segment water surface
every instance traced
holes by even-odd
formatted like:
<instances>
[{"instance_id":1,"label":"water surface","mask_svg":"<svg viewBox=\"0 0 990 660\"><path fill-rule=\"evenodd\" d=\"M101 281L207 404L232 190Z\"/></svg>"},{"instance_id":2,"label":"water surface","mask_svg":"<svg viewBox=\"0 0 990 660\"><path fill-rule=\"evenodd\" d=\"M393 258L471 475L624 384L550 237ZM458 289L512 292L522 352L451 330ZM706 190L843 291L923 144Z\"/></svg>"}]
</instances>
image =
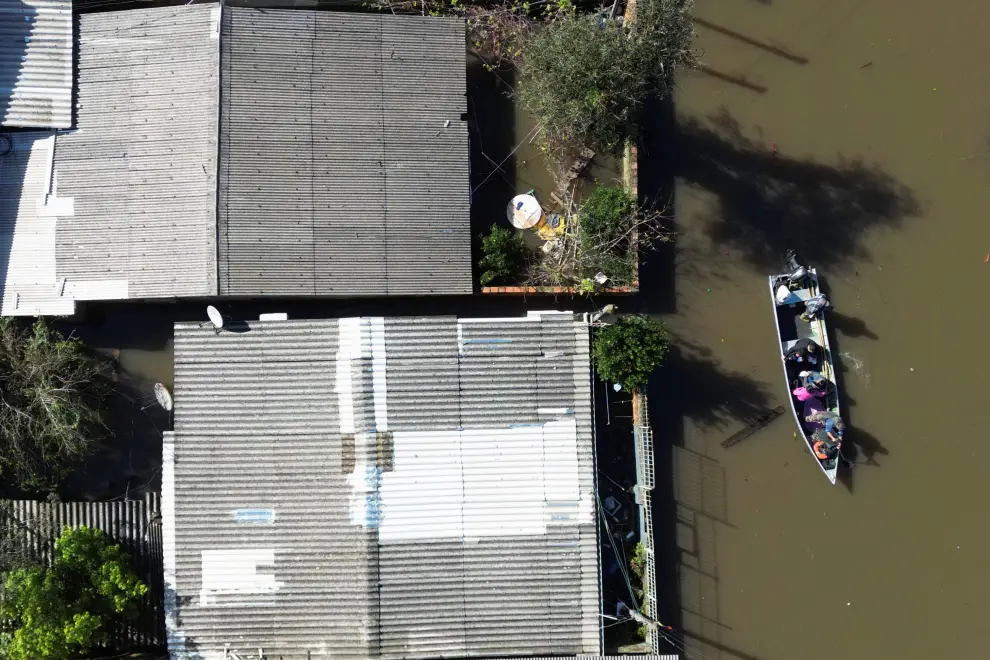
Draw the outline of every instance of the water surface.
<instances>
[{"instance_id":1,"label":"water surface","mask_svg":"<svg viewBox=\"0 0 990 660\"><path fill-rule=\"evenodd\" d=\"M657 435L676 445L669 460L676 506L663 514L670 554L680 568L668 572L679 588L664 616L679 626L691 657L753 660L983 658L990 578L985 559L990 542L985 506L990 490L987 441L990 412L984 375L990 367L985 340L990 314L985 304L990 277L990 78L989 4L980 2L910 3L882 0L698 0L698 35L706 70L681 77L672 129L660 137L665 118L658 116L648 147L659 165L643 165L649 177L675 176L679 239L672 274L673 296L648 296L645 307L667 319L680 347L653 387L651 405ZM834 488L820 474L786 416L729 451L719 446L752 412L786 402L765 275L776 268L785 247L795 247L823 273L837 312L834 340L856 464ZM650 285L660 292L672 284L656 278Z\"/></svg>"}]
</instances>

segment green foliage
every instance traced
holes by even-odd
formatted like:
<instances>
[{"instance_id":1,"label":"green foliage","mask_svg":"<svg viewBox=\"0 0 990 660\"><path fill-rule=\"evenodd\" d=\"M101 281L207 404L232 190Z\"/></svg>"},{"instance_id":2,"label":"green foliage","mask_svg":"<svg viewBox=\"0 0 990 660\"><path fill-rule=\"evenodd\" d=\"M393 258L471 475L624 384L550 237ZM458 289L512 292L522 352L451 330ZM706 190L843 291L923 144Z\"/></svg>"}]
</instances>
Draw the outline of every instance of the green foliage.
<instances>
[{"instance_id":1,"label":"green foliage","mask_svg":"<svg viewBox=\"0 0 990 660\"><path fill-rule=\"evenodd\" d=\"M584 200L577 214L577 220L580 230L580 246L582 270L585 277L592 277L600 271L608 276L613 285L630 284L634 278L632 242L632 230L634 219L635 200L624 188L617 186L599 186Z\"/></svg>"},{"instance_id":2,"label":"green foliage","mask_svg":"<svg viewBox=\"0 0 990 660\"><path fill-rule=\"evenodd\" d=\"M91 443L106 432L100 414L101 403L110 389L105 365L91 356L79 340L64 338L40 319L30 326L8 317L0 319L0 449L0 473L26 487L51 488L91 447Z\"/></svg>"},{"instance_id":3,"label":"green foliage","mask_svg":"<svg viewBox=\"0 0 990 660\"><path fill-rule=\"evenodd\" d=\"M543 29L534 31L524 42L518 64L520 77L516 93L521 104L536 117L545 141L550 145L587 146L597 151L617 151L636 130L640 111L648 99L666 97L673 85L675 67L693 63L691 48L693 24L690 12L691 0L640 0L637 4L637 19L630 28L600 15L562 11Z\"/></svg>"},{"instance_id":4,"label":"green foliage","mask_svg":"<svg viewBox=\"0 0 990 660\"><path fill-rule=\"evenodd\" d=\"M630 193L620 186L597 186L582 203L578 217L583 243L608 250L625 239L627 244L629 231L632 226L635 202Z\"/></svg>"},{"instance_id":5,"label":"green foliage","mask_svg":"<svg viewBox=\"0 0 990 660\"><path fill-rule=\"evenodd\" d=\"M630 561L630 567L633 573L642 581L646 560L646 556L645 549L642 542L638 542L635 547L633 555Z\"/></svg>"},{"instance_id":6,"label":"green foliage","mask_svg":"<svg viewBox=\"0 0 990 660\"><path fill-rule=\"evenodd\" d=\"M614 324L599 329L595 337L592 350L597 372L603 380L622 384L625 389L632 390L646 385L651 374L662 362L669 350L669 337L662 323L645 316L624 316Z\"/></svg>"},{"instance_id":7,"label":"green foliage","mask_svg":"<svg viewBox=\"0 0 990 660\"><path fill-rule=\"evenodd\" d=\"M9 634L3 656L7 660L68 660L108 642L108 634L114 623L133 619L137 612L136 603L147 591L147 587L131 569L126 556L117 545L110 545L103 532L85 527L64 529L56 543L55 560L50 568L38 565L10 570L4 577L2 597L0 601L0 618L13 624L13 632Z\"/></svg>"},{"instance_id":8,"label":"green foliage","mask_svg":"<svg viewBox=\"0 0 990 660\"><path fill-rule=\"evenodd\" d=\"M518 284L521 280L526 264L528 252L523 237L516 232L493 224L488 235L483 235L481 248L483 255L479 262L481 273L479 281L483 287L494 284Z\"/></svg>"},{"instance_id":9,"label":"green foliage","mask_svg":"<svg viewBox=\"0 0 990 660\"><path fill-rule=\"evenodd\" d=\"M641 639L646 640L648 636L648 628L645 624L637 627L636 631L636 635Z\"/></svg>"}]
</instances>

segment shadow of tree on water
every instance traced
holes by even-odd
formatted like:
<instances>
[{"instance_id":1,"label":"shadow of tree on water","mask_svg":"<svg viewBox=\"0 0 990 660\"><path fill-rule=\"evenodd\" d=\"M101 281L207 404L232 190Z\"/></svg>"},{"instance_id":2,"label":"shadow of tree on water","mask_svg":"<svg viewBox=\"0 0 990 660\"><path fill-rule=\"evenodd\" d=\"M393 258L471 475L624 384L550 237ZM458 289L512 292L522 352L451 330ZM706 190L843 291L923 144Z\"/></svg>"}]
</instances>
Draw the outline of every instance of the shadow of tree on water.
<instances>
[{"instance_id":1,"label":"shadow of tree on water","mask_svg":"<svg viewBox=\"0 0 990 660\"><path fill-rule=\"evenodd\" d=\"M675 337L663 367L663 380L676 385L665 392L663 400L671 407L697 424L708 427L720 427L751 419L766 412L773 398L762 384L743 373L723 371L713 359L711 350L681 337Z\"/></svg>"},{"instance_id":2,"label":"shadow of tree on water","mask_svg":"<svg viewBox=\"0 0 990 660\"><path fill-rule=\"evenodd\" d=\"M863 232L877 226L897 227L906 217L918 215L920 207L911 190L878 167L856 160L842 159L834 166L809 160L784 156L772 150L771 145L758 143L744 136L739 122L724 110L705 121L689 118L680 120L671 147L677 176L717 196L720 210L709 222L707 232L715 243L741 252L748 262L764 271L776 270L785 251L793 247L807 262L819 267L833 266L851 258L870 259L870 254L861 242Z\"/></svg>"}]
</instances>

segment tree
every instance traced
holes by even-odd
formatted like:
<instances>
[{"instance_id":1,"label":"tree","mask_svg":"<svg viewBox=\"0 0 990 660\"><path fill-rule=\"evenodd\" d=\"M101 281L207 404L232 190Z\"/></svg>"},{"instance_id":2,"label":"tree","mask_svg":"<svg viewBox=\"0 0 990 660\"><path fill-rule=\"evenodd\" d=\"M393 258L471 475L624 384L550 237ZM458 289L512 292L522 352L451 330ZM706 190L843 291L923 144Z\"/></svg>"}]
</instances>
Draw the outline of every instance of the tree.
<instances>
[{"instance_id":1,"label":"tree","mask_svg":"<svg viewBox=\"0 0 990 660\"><path fill-rule=\"evenodd\" d=\"M669 350L669 337L663 323L643 316L636 315L623 317L613 324L599 329L595 336L592 351L597 373L604 380L622 384L625 389L632 390L646 385L651 374L663 361Z\"/></svg>"},{"instance_id":2,"label":"tree","mask_svg":"<svg viewBox=\"0 0 990 660\"><path fill-rule=\"evenodd\" d=\"M91 450L92 443L106 433L100 412L102 401L111 389L106 365L89 354L78 339L64 338L40 319L30 326L8 317L0 319L0 471L25 487L50 488L83 456Z\"/></svg>"},{"instance_id":3,"label":"tree","mask_svg":"<svg viewBox=\"0 0 990 660\"><path fill-rule=\"evenodd\" d=\"M55 557L51 567L37 565L10 570L5 577L0 605L0 618L14 624L13 632L6 634L0 656L8 660L67 660L109 642L109 632L115 622L132 620L137 613L137 602L148 590L131 568L119 545L111 545L103 532L85 527L64 529L56 543Z\"/></svg>"},{"instance_id":4,"label":"tree","mask_svg":"<svg viewBox=\"0 0 990 660\"><path fill-rule=\"evenodd\" d=\"M630 28L600 15L559 12L554 20L542 29L534 31L524 42L518 64L519 81L516 93L521 105L535 116L545 142L555 150L562 145L586 146L598 151L617 151L636 130L639 114L647 99L666 97L673 85L675 67L693 64L691 0L640 0L637 4L637 18Z\"/></svg>"},{"instance_id":5,"label":"tree","mask_svg":"<svg viewBox=\"0 0 990 660\"><path fill-rule=\"evenodd\" d=\"M482 243L481 248L483 255L479 262L481 273L479 279L482 286L493 284L518 284L525 268L528 251L522 236L516 232L496 225L492 225L489 234L482 237Z\"/></svg>"}]
</instances>

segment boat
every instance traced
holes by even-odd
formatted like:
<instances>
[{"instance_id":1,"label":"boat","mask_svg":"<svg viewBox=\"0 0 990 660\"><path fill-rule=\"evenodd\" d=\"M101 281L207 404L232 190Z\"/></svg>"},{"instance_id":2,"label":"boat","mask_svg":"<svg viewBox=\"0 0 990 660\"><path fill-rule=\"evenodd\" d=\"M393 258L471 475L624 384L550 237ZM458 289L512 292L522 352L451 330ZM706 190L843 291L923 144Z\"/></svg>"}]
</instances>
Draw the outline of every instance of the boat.
<instances>
[{"instance_id":1,"label":"boat","mask_svg":"<svg viewBox=\"0 0 990 660\"><path fill-rule=\"evenodd\" d=\"M818 457L813 448L813 434L824 427L820 422L807 422L806 418L816 412L825 410L840 414L839 397L833 359L830 347L824 311L808 323L800 318L805 309L805 303L820 293L818 272L814 269L799 265L793 252L789 250L784 273L769 276L769 292L773 306L780 349L780 357L791 408L800 434L806 444L811 457L832 484L836 483L840 456L837 450L835 456L824 459ZM823 351L815 368L827 382L826 395L801 402L793 393L801 371L808 369L808 363L797 363L784 359L787 353L800 339L812 339Z\"/></svg>"}]
</instances>

